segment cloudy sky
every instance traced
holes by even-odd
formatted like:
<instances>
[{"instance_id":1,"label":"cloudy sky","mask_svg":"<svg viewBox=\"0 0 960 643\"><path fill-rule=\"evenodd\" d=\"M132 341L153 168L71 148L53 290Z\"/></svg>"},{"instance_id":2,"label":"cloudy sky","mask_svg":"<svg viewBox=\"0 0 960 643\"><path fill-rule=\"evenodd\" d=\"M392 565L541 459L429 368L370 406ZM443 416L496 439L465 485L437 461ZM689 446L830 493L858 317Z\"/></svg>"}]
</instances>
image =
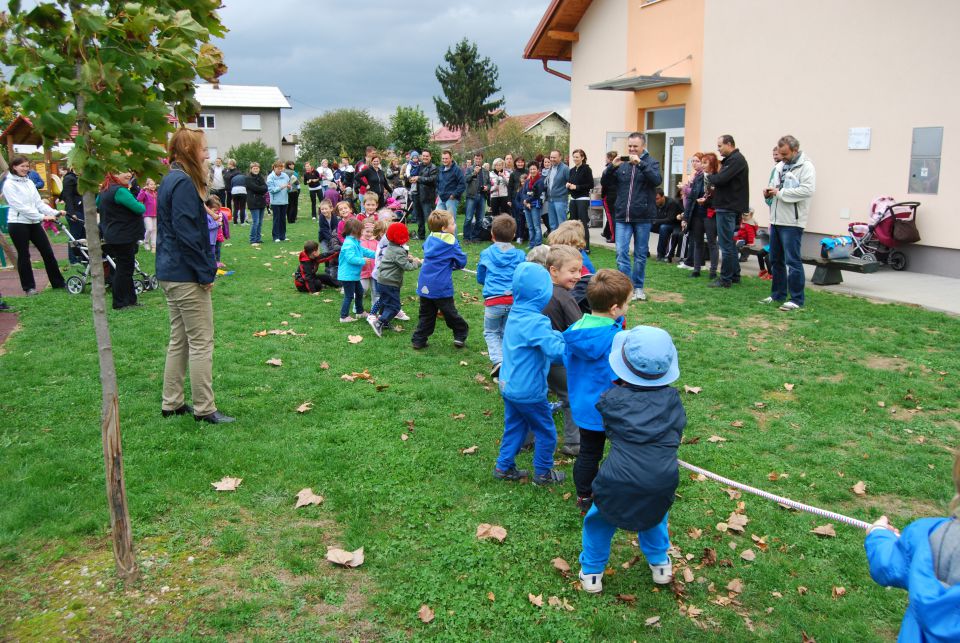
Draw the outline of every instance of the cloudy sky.
<instances>
[{"instance_id":1,"label":"cloudy sky","mask_svg":"<svg viewBox=\"0 0 960 643\"><path fill-rule=\"evenodd\" d=\"M328 110L343 107L364 108L382 119L392 113L398 105L419 105L437 126L432 97L441 93L434 72L448 49L465 36L477 44L480 55L489 57L498 67L500 85L508 113L519 114L553 109L569 117L569 83L543 71L539 61L523 60L522 52L550 0L483 0L349 1L319 0L226 0L220 17L231 32L217 44L223 50L229 71L221 80L224 84L258 84L279 86L293 107L283 112L283 132L296 132L303 122ZM552 67L569 73L569 64L552 63Z\"/></svg>"}]
</instances>

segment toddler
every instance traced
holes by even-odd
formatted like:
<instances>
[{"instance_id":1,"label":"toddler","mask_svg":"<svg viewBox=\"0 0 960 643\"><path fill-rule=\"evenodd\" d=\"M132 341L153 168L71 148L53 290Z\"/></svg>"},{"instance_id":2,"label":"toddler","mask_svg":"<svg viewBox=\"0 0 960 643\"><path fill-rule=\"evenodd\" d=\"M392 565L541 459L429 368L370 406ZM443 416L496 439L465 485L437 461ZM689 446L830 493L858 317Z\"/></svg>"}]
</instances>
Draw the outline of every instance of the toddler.
<instances>
[{"instance_id":1,"label":"toddler","mask_svg":"<svg viewBox=\"0 0 960 643\"><path fill-rule=\"evenodd\" d=\"M338 288L340 284L327 273L322 274L318 273L319 263L327 263L335 257L335 253L322 254L319 244L309 239L304 245L303 251L300 253L298 270L294 274L294 283L297 291L310 293L319 292L326 286Z\"/></svg>"},{"instance_id":2,"label":"toddler","mask_svg":"<svg viewBox=\"0 0 960 643\"><path fill-rule=\"evenodd\" d=\"M143 189L140 190L137 196L137 200L144 204L145 208L144 217L145 231L144 244L144 248L156 254L157 224L156 225L157 207L157 199L156 184L153 179L148 178Z\"/></svg>"},{"instance_id":3,"label":"toddler","mask_svg":"<svg viewBox=\"0 0 960 643\"><path fill-rule=\"evenodd\" d=\"M363 292L360 280L360 274L367 258L372 258L376 255L372 250L362 247L359 238L362 232L362 223L355 218L343 222L344 241L340 251L338 276L344 295L340 313L340 323L350 323L358 319L349 315L351 299L354 301L356 315L363 315Z\"/></svg>"},{"instance_id":4,"label":"toddler","mask_svg":"<svg viewBox=\"0 0 960 643\"><path fill-rule=\"evenodd\" d=\"M434 332L438 312L442 313L444 321L454 334L454 346L459 349L464 348L470 326L457 310L455 305L452 272L466 267L467 258L456 238L456 224L452 214L445 210L434 210L427 219L431 233L423 243L424 260L418 281L417 292L420 298L419 320L412 338L413 348L417 350L426 348L428 339Z\"/></svg>"},{"instance_id":5,"label":"toddler","mask_svg":"<svg viewBox=\"0 0 960 643\"><path fill-rule=\"evenodd\" d=\"M400 293L403 283L403 272L418 268L422 261L411 257L405 245L409 239L409 232L403 223L392 223L387 229L385 238L389 241L381 256L380 263L377 269L377 287L380 294L379 302L381 311L379 316L368 316L368 321L378 337L382 336L382 329L401 313Z\"/></svg>"},{"instance_id":6,"label":"toddler","mask_svg":"<svg viewBox=\"0 0 960 643\"><path fill-rule=\"evenodd\" d=\"M512 241L516 232L516 223L510 215L499 215L492 220L491 232L494 243L481 252L477 268L477 280L483 287L482 292L484 299L484 337L492 367L490 377L497 382L502 360L502 345L503 333L509 311L513 301L512 288L513 274L517 266L525 260L523 252L512 245Z\"/></svg>"}]
</instances>

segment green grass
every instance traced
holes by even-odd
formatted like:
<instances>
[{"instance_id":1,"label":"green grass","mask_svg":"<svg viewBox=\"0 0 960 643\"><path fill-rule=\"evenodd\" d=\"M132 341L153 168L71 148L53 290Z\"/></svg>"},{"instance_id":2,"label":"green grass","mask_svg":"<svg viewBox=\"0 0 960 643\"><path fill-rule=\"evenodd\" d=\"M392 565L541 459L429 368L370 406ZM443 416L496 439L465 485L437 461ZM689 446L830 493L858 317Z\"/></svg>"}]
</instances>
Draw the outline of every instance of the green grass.
<instances>
[{"instance_id":1,"label":"green grass","mask_svg":"<svg viewBox=\"0 0 960 643\"><path fill-rule=\"evenodd\" d=\"M495 482L490 475L502 428L501 398L474 379L488 370L482 334L482 305L458 296L458 306L472 326L467 350L453 349L449 330L441 323L427 351L414 353L408 344L413 323L378 340L366 324L338 324L339 294L301 295L291 287L296 252L315 227L301 216L288 243L249 248L239 227L223 258L236 273L220 279L215 290L215 388L219 407L240 420L227 427L200 426L190 418L160 419L160 390L168 327L162 293L146 293L142 309L109 314L120 387L126 482L142 581L125 588L112 577L99 424L100 393L89 296L53 292L15 301L23 328L9 339L0 360L0 632L2 638L110 638L308 640L435 638L445 640L633 640L645 634L647 617L661 616L656 635L666 640L799 640L801 629L821 641L893 639L906 604L905 593L878 587L867 576L860 531L837 524L837 538L819 539L809 530L823 521L744 494L748 524L744 536L723 535L714 528L738 506L719 485L682 476L670 522L673 541L695 570L681 597L653 588L644 564L622 569L637 552L628 533L617 534L603 595L589 597L574 587L581 532L571 482L552 490ZM669 264L648 265L648 302L631 307L628 322L661 325L673 334L679 350L683 384L702 387L702 393L683 396L689 420L680 457L734 479L870 521L885 512L900 526L917 516L942 514L952 493L951 454L960 420L955 404L960 326L956 319L917 309L810 291L806 310L788 315L758 304L770 285L749 277L742 286L718 293ZM366 562L356 570L335 569L324 558L327 547L365 548ZM510 533L503 544L474 538L477 524L502 524ZM306 486L327 497L324 505L294 510L294 494ZM237 493L216 493L209 483L227 475L244 478ZM745 588L734 604L715 604L735 577ZM253 337L253 331L289 327L306 336ZM480 294L471 274L456 275L457 292ZM404 288L406 310L416 318L414 272ZM339 376L366 368L383 388ZM597 267L614 267L613 253L598 248L592 257ZM705 547L715 549L722 564L697 568ZM572 578L563 578L550 564L559 555L573 566ZM433 607L437 618L427 626L415 616L422 603ZM573 612L548 607L548 596L568 599ZM681 614L680 603L704 610L696 619ZM527 594L544 594L544 608L531 606ZM738 557L749 546L758 552L752 564ZM767 537L768 551L759 551L750 536ZM867 483L866 497L849 490L860 479ZM305 400L315 404L308 414L294 411ZM358 346L347 343L348 333L365 336ZM481 247L467 246L473 268ZM263 363L274 356L284 360L279 369ZM831 588L843 586L846 596L834 599ZM476 456L457 453L476 443Z\"/></svg>"}]
</instances>

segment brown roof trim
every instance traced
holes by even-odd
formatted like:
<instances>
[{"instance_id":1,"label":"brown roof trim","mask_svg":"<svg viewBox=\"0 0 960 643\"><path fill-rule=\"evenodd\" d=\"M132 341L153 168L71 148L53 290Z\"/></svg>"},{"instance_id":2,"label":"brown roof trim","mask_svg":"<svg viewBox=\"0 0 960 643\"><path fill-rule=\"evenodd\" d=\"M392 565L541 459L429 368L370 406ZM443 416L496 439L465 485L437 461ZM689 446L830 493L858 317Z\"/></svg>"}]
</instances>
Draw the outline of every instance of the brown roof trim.
<instances>
[{"instance_id":1,"label":"brown roof trim","mask_svg":"<svg viewBox=\"0 0 960 643\"><path fill-rule=\"evenodd\" d=\"M570 53L557 52L557 47L545 46L547 42L558 42L554 39L547 33L551 31L562 32L571 32L571 36L563 38L563 50L570 51L572 39L572 32L591 4L592 0L552 0L534 31L525 48L523 55L524 59L552 60L571 61ZM562 12L566 12L565 19L567 24L557 25L558 15Z\"/></svg>"}]
</instances>

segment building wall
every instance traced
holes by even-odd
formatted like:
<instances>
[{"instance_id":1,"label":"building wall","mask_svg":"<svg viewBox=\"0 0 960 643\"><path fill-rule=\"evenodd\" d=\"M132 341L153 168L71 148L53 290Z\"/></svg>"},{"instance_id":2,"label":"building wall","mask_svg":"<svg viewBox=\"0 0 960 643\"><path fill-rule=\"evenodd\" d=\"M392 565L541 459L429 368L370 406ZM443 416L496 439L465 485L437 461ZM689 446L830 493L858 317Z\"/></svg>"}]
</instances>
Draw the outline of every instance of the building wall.
<instances>
[{"instance_id":1,"label":"building wall","mask_svg":"<svg viewBox=\"0 0 960 643\"><path fill-rule=\"evenodd\" d=\"M953 171L960 171L960 88L952 82L953 36L960 19L960 3L935 0L896 1L892 0L812 0L789 4L752 0L706 0L702 106L701 148L714 150L718 134L731 133L751 165L751 197L762 225L768 221L761 194L771 169L770 150L782 134L794 134L817 167L818 183L807 231L817 236L844 233L849 222L864 219L874 196L889 194L900 200L921 201L917 223L924 241L906 248L913 271L960 276L960 267L955 250L960 249L960 231L954 211L960 201L960 182L950 180ZM939 195L907 193L913 127L944 126ZM848 150L848 128L872 127L871 149L863 151ZM663 8L681 0L663 0Z\"/></svg>"},{"instance_id":2,"label":"building wall","mask_svg":"<svg viewBox=\"0 0 960 643\"><path fill-rule=\"evenodd\" d=\"M213 114L215 118L215 130L205 130L208 147L216 148L219 155L224 158L228 150L235 145L261 140L267 145L273 148L279 155L281 150L281 109L258 109L213 107L201 109L201 114ZM259 114L261 118L261 131L241 130L241 115Z\"/></svg>"},{"instance_id":3,"label":"building wall","mask_svg":"<svg viewBox=\"0 0 960 643\"><path fill-rule=\"evenodd\" d=\"M583 148L592 167L598 175L603 168L607 131L620 131L630 95L626 92L588 90L588 85L623 75L631 66L627 61L627 22L628 0L593 1L578 25L579 39L572 47L570 142L571 149Z\"/></svg>"},{"instance_id":4,"label":"building wall","mask_svg":"<svg viewBox=\"0 0 960 643\"><path fill-rule=\"evenodd\" d=\"M550 137L561 137L568 136L570 132L570 126L555 114L549 116L528 131L529 134L543 138Z\"/></svg>"}]
</instances>

